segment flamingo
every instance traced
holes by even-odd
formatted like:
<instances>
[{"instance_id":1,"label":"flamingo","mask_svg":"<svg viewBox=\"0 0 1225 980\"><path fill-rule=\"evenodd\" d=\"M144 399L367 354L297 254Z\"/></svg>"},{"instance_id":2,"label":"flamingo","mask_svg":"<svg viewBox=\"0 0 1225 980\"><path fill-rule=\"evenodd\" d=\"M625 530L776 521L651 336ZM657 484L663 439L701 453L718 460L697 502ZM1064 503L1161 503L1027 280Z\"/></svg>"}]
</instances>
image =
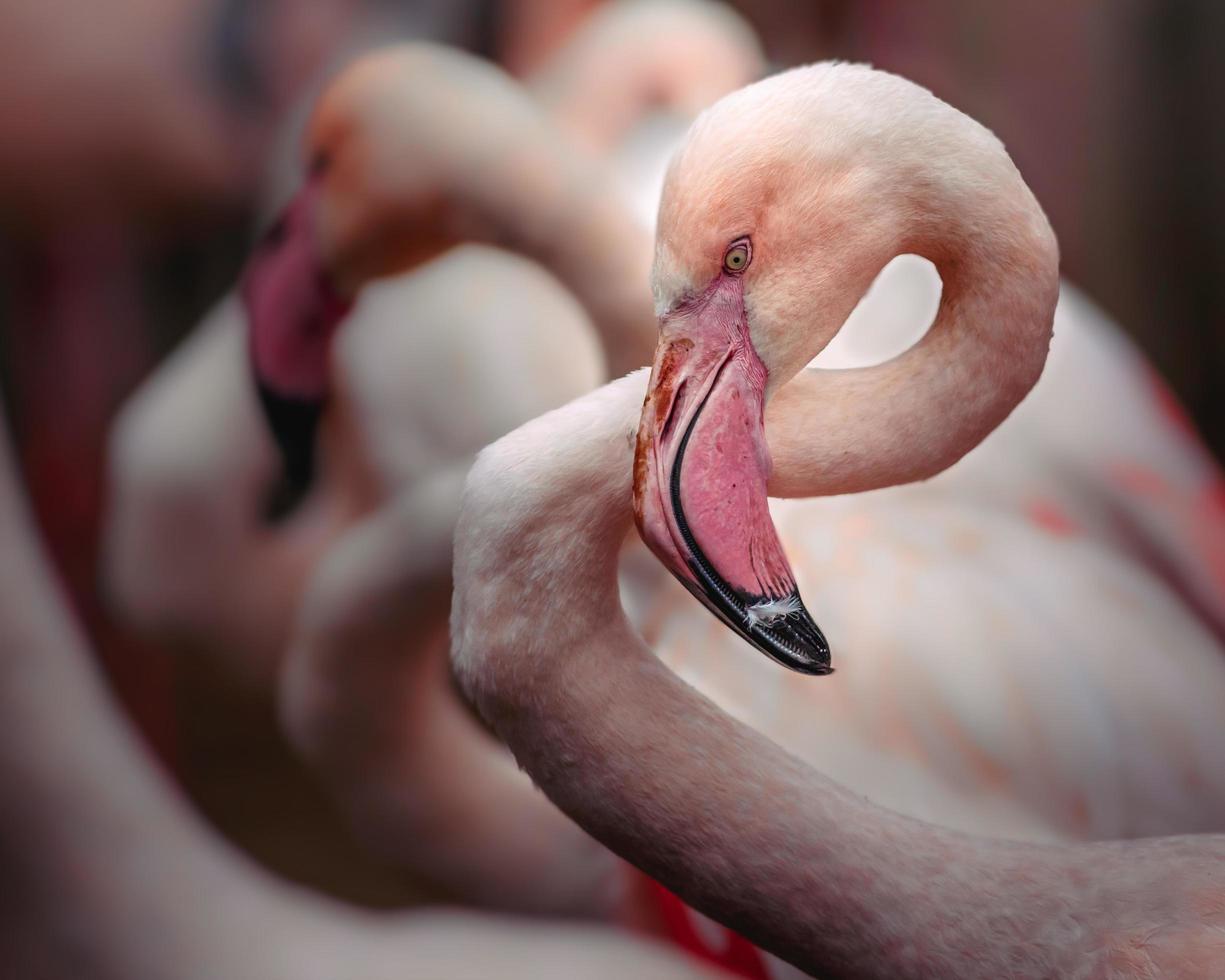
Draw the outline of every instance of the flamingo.
<instances>
[{"instance_id":1,"label":"flamingo","mask_svg":"<svg viewBox=\"0 0 1225 980\"><path fill-rule=\"evenodd\" d=\"M329 336L309 347L300 333L320 311L309 303L314 286L344 283L330 308L348 308L365 278L420 263L462 239L493 238L549 261L592 316L618 371L647 357L653 332L648 302L620 283L645 279L649 256L598 169L578 160L525 96L493 69L470 57L427 45L412 45L362 58L328 88L315 114L306 159L332 159L327 176L316 174L288 208L287 239L255 255L246 278L247 303L256 321L257 370L272 400L303 396L283 374L295 370L311 374L316 401L334 386L333 409L323 424L321 455L336 462L320 473L306 506L274 534L257 531L258 495L276 473L254 402L244 383L244 306L232 298L219 303L198 334L128 406L115 430L108 576L117 599L135 621L154 631L187 633L243 658L231 671L261 689L276 670L303 576L329 540L388 487L417 480L460 459L515 423L592 386L600 375L586 314L525 260L470 246L420 266L417 279L372 283L339 342L337 375L328 375ZM457 321L514 370L496 399L487 380L475 376L464 415L438 411L454 382L422 367L435 358L459 361L465 347ZM283 457L302 494L314 442L299 428ZM165 534L168 528L198 530L203 560L186 569ZM505 312L510 291L522 298L522 313L505 326L516 333L498 343L488 313ZM411 386L388 374L386 364L419 356ZM278 344L297 345L297 362L267 366ZM415 418L419 435L406 440L401 420ZM480 146L514 148L495 160ZM463 282L487 281L489 290L464 291ZM394 330L406 307L420 316ZM429 156L410 151L417 142L432 147ZM357 269L375 253L378 269ZM315 244L315 212L324 228Z\"/></svg>"},{"instance_id":2,"label":"flamingo","mask_svg":"<svg viewBox=\"0 0 1225 980\"><path fill-rule=\"evenodd\" d=\"M415 266L411 276L385 277L363 290L340 338L331 382L318 361L329 344L315 348L315 392L334 386L332 425L324 427L322 454L331 461L313 495L323 518L285 523L276 534L261 533L252 518L273 469L254 400L241 380L243 310L232 297L220 302L188 344L128 403L116 426L112 449L112 509L108 525L108 582L126 618L148 631L189 637L227 660L227 672L256 689L266 688L278 667L305 576L336 531L388 488L407 486L449 467L461 471L463 458L522 421L595 385L600 370L589 352L587 317L526 263L505 253L469 245ZM541 137L543 121L506 78L464 56L418 45L366 58L330 87L318 111L308 159L346 154L397 176L395 187L337 178L332 196L352 211L366 194L371 221L357 228L357 250L378 247L391 268L419 243L421 258L457 239L440 226L444 214L421 199L451 195L463 210L493 199L500 216L490 236L509 245L532 230L557 232L527 250L555 269L606 330L608 360L617 374L646 362L652 342L651 315L635 287L646 279L650 244L624 214L606 175L584 164L552 134ZM747 26L719 4L684 2L657 5L609 3L531 81L531 92L572 137L602 151L624 138L635 113L655 106L677 113L752 79L761 59ZM716 82L690 79L673 58L646 60L661 91L634 90L638 102L619 100L615 112L596 111L585 68L605 76L634 33L670 38L683 29L703 69L717 62ZM536 182L525 188L503 173L484 189L462 185L462 173L474 177L463 157L486 146L520 146ZM476 366L476 352L486 352L501 381L479 378L459 396L454 383L429 367L442 360ZM401 154L406 143L432 144L436 127L448 134L433 168L414 155L406 169ZM548 183L550 175L583 173L570 189L589 190L596 200L576 199ZM312 454L310 434L298 433L296 469ZM312 207L327 209L326 200L296 209L300 238ZM187 565L177 559L185 533L198 560ZM652 161L641 198L658 200ZM307 267L303 315L314 317ZM658 160L657 139L647 139L646 156ZM321 269L325 281L343 278L344 270ZM455 400L466 405L462 415L441 410ZM458 217L465 238L479 222ZM395 234L386 228L387 214L400 215ZM454 346L422 350L423 339ZM351 305L333 295L332 310ZM514 291L516 309L501 300ZM474 294L465 283L487 283ZM402 99L403 113L387 105Z\"/></svg>"},{"instance_id":3,"label":"flamingo","mask_svg":"<svg viewBox=\"0 0 1225 980\"><path fill-rule=\"evenodd\" d=\"M1204 830L1221 815L1219 711L1225 680L1214 638L1157 576L1083 540L1034 533L990 515L997 539L975 538L944 582L930 582L925 617L890 616L906 591L856 593L855 536L843 533L829 556L792 570L766 504L766 491L785 497L849 494L931 477L957 461L1003 420L1037 380L1046 355L1058 290L1057 246L1045 218L997 139L914 84L858 65L817 65L781 74L727 97L700 118L670 170L661 206L653 280L661 336L650 378L638 372L530 423L483 451L469 475L455 541L452 658L461 686L538 786L588 832L702 911L801 968L830 976L1209 976L1222 969L1225 893L1214 871L1225 853L1222 836L1078 842L1039 806L1044 768L1082 777L1081 830L1117 819L1126 832ZM787 674L768 707L745 701L752 677L743 647L701 636L700 655L733 665L723 710L655 657L632 628L619 601L617 561L632 514L647 545L680 583L753 647L807 675L828 673L831 649L799 596L814 593L840 666L833 678ZM831 339L885 262L906 250L929 257L945 282L937 320L918 345L879 366L847 371L800 371ZM907 764L929 735L944 736L961 721L981 738L946 737L957 773L918 783ZM922 717L908 689L940 683L954 715ZM776 508L783 541L814 520L821 503ZM873 597L859 621L881 620L877 642L839 611ZM1031 757L1016 758L1008 726L1029 725ZM948 509L930 515L954 532L967 516ZM1002 812L1015 817L1004 840L990 834ZM841 784L818 770L841 756ZM1100 774L1107 798L1090 796Z\"/></svg>"},{"instance_id":4,"label":"flamingo","mask_svg":"<svg viewBox=\"0 0 1225 980\"><path fill-rule=\"evenodd\" d=\"M266 252L253 257L243 290L252 324L252 353L262 404L284 458L286 475L302 489L312 468L314 422L327 380L331 332L364 284L411 267L464 239L493 242L543 262L589 310L607 346L610 372L618 375L639 365L651 331L636 287L645 271L640 238L627 230L621 199L594 177L600 172L566 150L513 86L475 61L434 59L402 49L367 58L335 80L319 102L307 141L311 178L268 235ZM619 3L600 11L534 82L540 100L570 136L589 148L604 150L624 135L646 105L658 104L688 115L758 74L762 59L746 24L724 7L689 1L665 4ZM645 31L656 46L633 45L640 77L615 100L598 99L614 66ZM695 64L686 64L658 46L683 33ZM411 153L416 165L406 170L402 161Z\"/></svg>"},{"instance_id":5,"label":"flamingo","mask_svg":"<svg viewBox=\"0 0 1225 980\"><path fill-rule=\"evenodd\" d=\"M664 170L669 156L698 112L722 96L762 76L765 60L753 29L729 6L704 0L620 0L599 5L579 26L572 37L531 73L526 82L530 91L562 129L585 150L612 160L624 197L631 202L643 225L653 227Z\"/></svg>"},{"instance_id":6,"label":"flamingo","mask_svg":"<svg viewBox=\"0 0 1225 980\"><path fill-rule=\"evenodd\" d=\"M529 75L528 88L563 129L582 146L595 153L614 154L654 110L690 119L722 96L754 79L762 69L761 45L749 25L728 5L700 0L621 0L600 5L582 22L571 37Z\"/></svg>"},{"instance_id":7,"label":"flamingo","mask_svg":"<svg viewBox=\"0 0 1225 980\"><path fill-rule=\"evenodd\" d=\"M369 225L344 232L352 254L371 255L361 238L391 247L377 274L420 260L458 235L495 237L551 259L602 320L609 360L622 365L647 359L653 330L648 300L619 285L636 262L644 283L650 254L596 167L577 158L526 99L495 70L466 55L415 44L360 60L327 90L316 113L307 157L332 160L327 177L316 170L274 237L253 259L245 279L255 367L270 405L298 344L330 408L315 414L325 466L296 469L312 433L291 432L280 459L306 496L276 528L259 527L259 505L277 470L244 369L244 308L231 298L134 403L117 431L115 473L122 481L110 527L112 580L123 604L148 626L183 633L230 658L223 664L253 691L271 693L284 672L283 714L297 746L336 795L362 837L385 857L450 883L452 893L498 905L506 887L522 893L527 908L571 911L607 898L589 879L606 876L613 863L534 792L455 698L445 672L451 529L466 466L475 449L526 419L597 385L604 369L589 317L551 275L526 258L471 245L439 255L412 276L366 286L343 260L323 273L363 297L338 340L340 371L328 374L330 338L311 345L312 310L284 292L312 282L313 215L353 215L365 194ZM507 872L489 880L468 871L494 840L459 820L474 786L493 795L514 786L532 818L505 824ZM358 662L326 644L340 628L390 618L404 625L385 640L397 656ZM393 570L438 592L438 602L404 624L401 603L389 604L383 582ZM337 707L395 694L410 714L365 711L341 730ZM433 144L434 158L403 167L404 149L429 138L445 118L452 123L448 145ZM319 676L340 678L357 700L321 699ZM302 643L294 642L290 624L302 604L312 608ZM408 568L384 536L413 534ZM372 590L360 621L353 618L355 584ZM473 781L457 781L437 760L450 754ZM570 259L604 249L604 273ZM202 554L201 563L185 570L177 557L186 547ZM502 139L511 127L528 139L521 151ZM344 766L331 765L338 736L349 753ZM557 889L551 881L542 848L555 855ZM532 190L536 209L529 213L516 195ZM510 162L493 185L485 168ZM581 901L572 897L571 877L582 880ZM423 242L426 250L406 255L405 244ZM286 362L266 359L289 344ZM497 146L496 161L480 148Z\"/></svg>"},{"instance_id":8,"label":"flamingo","mask_svg":"<svg viewBox=\"0 0 1225 980\"><path fill-rule=\"evenodd\" d=\"M366 846L399 865L426 870L455 894L492 906L610 918L665 934L691 948L695 946L676 900L626 871L603 849L562 823L556 810L529 787L504 754L473 723L451 694L446 662L446 598L438 592L440 567L449 567L451 531L469 456L400 493L397 501L351 531L321 559L303 599L281 683L281 719L296 748L323 778ZM615 6L575 45L590 51L590 38L655 19L642 5ZM663 10L671 24L702 25L710 5L680 4ZM728 27L744 25L720 13L714 38L729 48ZM757 64L755 48L740 52L735 79ZM744 951L734 944L729 954L713 959L735 967ZM421 388L435 407L452 403L425 386ZM513 373L514 367L499 359L497 371Z\"/></svg>"},{"instance_id":9,"label":"flamingo","mask_svg":"<svg viewBox=\"0 0 1225 980\"><path fill-rule=\"evenodd\" d=\"M26 978L79 977L83 980L248 977L294 980L342 976L373 980L407 977L556 977L593 976L712 977L706 970L644 943L589 926L512 924L506 920L442 911L401 914L372 913L318 897L258 870L201 823L148 757L106 689L85 642L60 596L20 495L7 443L0 435L0 532L5 544L0 560L0 663L5 679L0 688L0 771L6 788L0 808L5 896L0 942L8 975Z\"/></svg>"},{"instance_id":10,"label":"flamingo","mask_svg":"<svg viewBox=\"0 0 1225 980\"><path fill-rule=\"evenodd\" d=\"M116 507L111 526L112 575L127 611L144 624L200 635L257 691L279 680L282 721L296 748L325 782L364 843L382 857L447 882L450 892L484 904L607 916L624 886L612 857L575 831L529 786L453 696L445 667L450 538L464 473L474 451L504 431L598 383L600 369L583 312L525 260L466 245L427 262L409 277L364 286L359 275L345 291L362 297L338 337L338 369L325 378L326 340L313 349L316 394L336 386L321 442L324 463L303 508L273 533L255 528L252 517L272 471L251 394L240 377L242 309L231 298L128 408L115 441ZM454 183L470 164L455 159L415 178L392 169L401 146L427 140L446 114L448 133L469 123L468 137L451 136L457 158L480 149L484 114L507 103L518 112L494 136L532 115L502 78L466 57L416 45L357 64L328 90L316 114L309 158L327 157L342 172L349 157L397 176L394 189L350 177L307 188L278 230L279 251L257 256L247 281L257 329L296 330L277 320L287 304L278 278L311 247L306 222L334 199L374 197L363 234L394 257L423 239L439 248L439 214L416 207L418 193L441 173ZM543 181L532 199L499 205L510 228L499 241L523 238L513 223L547 211L599 230L588 240L557 241L556 251L589 259L593 245L604 244L621 258L595 259L594 280L612 280L614 266L639 261L644 285L650 249L623 213L624 236L611 238L618 206L595 171L582 181L598 203L552 202ZM675 4L660 11L629 3L624 15L640 27L657 20L702 29L711 4ZM740 22L725 12L713 14L712 46L744 66L757 64ZM638 356L610 353L619 367L648 360L653 327L648 301L635 295L625 273L626 286L601 286L639 310ZM290 438L282 458L301 486L313 465L301 466L310 430ZM499 193L473 179L453 195L461 207L474 207ZM626 30L619 4L600 18L582 42ZM558 154L545 175L581 167L550 137L530 152ZM315 316L308 274L298 327ZM204 560L182 569L184 533ZM725 89L746 80L727 64ZM404 594L430 594L432 601L406 604ZM323 293L323 308L349 307ZM548 72L574 76L573 61ZM503 190L516 188L512 177L498 175ZM597 311L610 304L586 294ZM389 231L387 213L403 216ZM273 301L261 306L269 280ZM329 268L327 279L350 277Z\"/></svg>"}]
</instances>

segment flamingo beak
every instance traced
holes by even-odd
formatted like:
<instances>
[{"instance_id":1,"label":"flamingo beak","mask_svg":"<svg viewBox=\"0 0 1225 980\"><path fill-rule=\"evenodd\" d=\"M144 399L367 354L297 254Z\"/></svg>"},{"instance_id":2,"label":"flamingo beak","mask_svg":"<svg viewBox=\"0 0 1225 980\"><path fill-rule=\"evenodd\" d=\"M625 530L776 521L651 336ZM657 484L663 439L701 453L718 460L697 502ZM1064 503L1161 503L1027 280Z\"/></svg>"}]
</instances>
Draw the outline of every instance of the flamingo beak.
<instances>
[{"instance_id":1,"label":"flamingo beak","mask_svg":"<svg viewBox=\"0 0 1225 980\"><path fill-rule=\"evenodd\" d=\"M762 426L767 370L752 345L738 281L723 282L699 301L665 314L638 433L634 471L634 507L640 535L660 560L701 601L739 635L776 662L801 673L819 675L831 673L829 644L804 606L768 509L766 487L771 464Z\"/></svg>"},{"instance_id":2,"label":"flamingo beak","mask_svg":"<svg viewBox=\"0 0 1225 980\"><path fill-rule=\"evenodd\" d=\"M314 478L316 436L326 397L329 359L334 332L353 305L332 287L318 257L314 231L316 185L312 182L300 191L257 246L244 272L241 291L249 326L249 350L261 409L281 456L282 478L268 503L267 517L282 517L306 495Z\"/></svg>"}]
</instances>

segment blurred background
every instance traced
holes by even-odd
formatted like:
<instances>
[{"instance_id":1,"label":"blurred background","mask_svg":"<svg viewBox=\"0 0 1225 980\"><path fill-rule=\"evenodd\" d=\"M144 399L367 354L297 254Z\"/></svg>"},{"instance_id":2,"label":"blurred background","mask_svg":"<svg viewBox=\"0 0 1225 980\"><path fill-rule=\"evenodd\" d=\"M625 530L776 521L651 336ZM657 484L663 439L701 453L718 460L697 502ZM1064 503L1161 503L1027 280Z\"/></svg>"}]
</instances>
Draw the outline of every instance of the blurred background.
<instances>
[{"instance_id":1,"label":"blurred background","mask_svg":"<svg viewBox=\"0 0 1225 980\"><path fill-rule=\"evenodd\" d=\"M44 534L120 694L158 753L174 771L192 773L188 787L214 820L268 863L369 901L394 900L399 883L351 871L358 859L319 845L329 830L307 819L285 822L285 812L310 810L307 780L271 802L251 793L262 767L286 764L275 743L203 776L218 739L238 739L265 723L266 705L237 706L222 681L199 675L121 631L106 613L97 572L107 430L119 405L234 282L257 227L269 175L288 165L310 93L343 61L369 46L407 38L434 38L493 59L517 76L533 70L598 3L591 0L97 0L86 17L69 0L5 0L0 9L0 366L17 442ZM775 68L826 58L866 61L913 79L989 126L1002 138L1051 219L1061 242L1065 276L1088 292L1137 341L1182 399L1219 459L1225 443L1225 131L1218 122L1225 91L1225 7L1211 0L1055 0L984 3L974 0L741 0L733 5L756 29ZM227 704L225 732L210 723L217 700ZM299 859L306 850L321 854L314 866Z\"/></svg>"}]
</instances>

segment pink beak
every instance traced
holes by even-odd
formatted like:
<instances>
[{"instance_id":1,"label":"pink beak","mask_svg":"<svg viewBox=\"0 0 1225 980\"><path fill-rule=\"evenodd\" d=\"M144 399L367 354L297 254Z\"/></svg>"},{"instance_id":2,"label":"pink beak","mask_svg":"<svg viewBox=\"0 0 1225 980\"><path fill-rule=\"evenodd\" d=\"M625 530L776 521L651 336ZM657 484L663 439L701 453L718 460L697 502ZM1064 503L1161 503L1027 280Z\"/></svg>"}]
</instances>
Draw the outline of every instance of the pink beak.
<instances>
[{"instance_id":1,"label":"pink beak","mask_svg":"<svg viewBox=\"0 0 1225 980\"><path fill-rule=\"evenodd\" d=\"M686 587L731 628L767 656L796 671L817 675L831 673L829 645L803 604L768 509L766 490L770 461L763 430L764 391L767 371L750 341L740 279L724 275L701 297L683 303L662 317L660 338L638 434L634 473L635 514L641 537Z\"/></svg>"},{"instance_id":2,"label":"pink beak","mask_svg":"<svg viewBox=\"0 0 1225 980\"><path fill-rule=\"evenodd\" d=\"M249 326L249 351L261 407L282 458L282 479L269 503L269 517L282 517L308 492L314 476L316 435L328 393L329 359L336 329L352 308L352 302L334 291L317 257L314 233L317 182L311 181L294 198L257 247L245 268L241 291Z\"/></svg>"}]
</instances>

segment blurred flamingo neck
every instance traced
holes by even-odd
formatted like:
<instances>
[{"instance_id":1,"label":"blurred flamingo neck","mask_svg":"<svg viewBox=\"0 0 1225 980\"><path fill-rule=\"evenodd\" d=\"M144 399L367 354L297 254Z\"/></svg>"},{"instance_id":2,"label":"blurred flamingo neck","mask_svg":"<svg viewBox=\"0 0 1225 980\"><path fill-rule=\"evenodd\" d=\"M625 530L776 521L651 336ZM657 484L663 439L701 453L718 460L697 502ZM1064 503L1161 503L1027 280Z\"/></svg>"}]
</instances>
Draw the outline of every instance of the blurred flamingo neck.
<instances>
[{"instance_id":1,"label":"blurred flamingo neck","mask_svg":"<svg viewBox=\"0 0 1225 980\"><path fill-rule=\"evenodd\" d=\"M591 316L607 354L609 373L615 377L649 363L655 340L656 322L648 288L652 248L650 232L635 221L631 209L601 164L560 148L551 157L546 148L534 146L510 160L479 182L481 187L497 192L494 199L483 189L481 210L490 215L486 236L539 262L576 296Z\"/></svg>"}]
</instances>

